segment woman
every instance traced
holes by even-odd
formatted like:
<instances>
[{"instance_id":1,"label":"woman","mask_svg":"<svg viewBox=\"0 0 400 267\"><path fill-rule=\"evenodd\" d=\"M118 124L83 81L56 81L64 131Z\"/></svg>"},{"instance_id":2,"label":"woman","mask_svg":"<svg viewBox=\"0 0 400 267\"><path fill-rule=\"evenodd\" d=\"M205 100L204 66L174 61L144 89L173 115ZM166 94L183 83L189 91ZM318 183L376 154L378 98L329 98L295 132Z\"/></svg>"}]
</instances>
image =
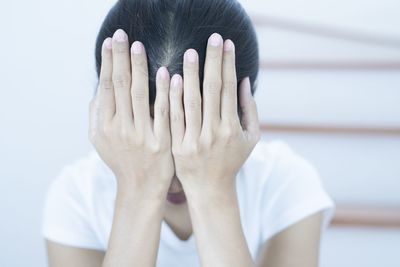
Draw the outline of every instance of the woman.
<instances>
[{"instance_id":1,"label":"woman","mask_svg":"<svg viewBox=\"0 0 400 267\"><path fill-rule=\"evenodd\" d=\"M90 121L89 138L95 148L88 156L78 160L64 169L50 187L46 201L43 234L46 239L50 266L161 266L298 267L318 266L319 243L322 229L326 227L332 214L333 202L324 190L314 167L281 140L266 142L261 141L256 105L253 97L258 70L258 47L255 32L248 16L238 2L230 0L184 0L178 1L156 0L121 0L113 6L102 25L96 42L96 63L99 85L90 104Z\"/></svg>"}]
</instances>

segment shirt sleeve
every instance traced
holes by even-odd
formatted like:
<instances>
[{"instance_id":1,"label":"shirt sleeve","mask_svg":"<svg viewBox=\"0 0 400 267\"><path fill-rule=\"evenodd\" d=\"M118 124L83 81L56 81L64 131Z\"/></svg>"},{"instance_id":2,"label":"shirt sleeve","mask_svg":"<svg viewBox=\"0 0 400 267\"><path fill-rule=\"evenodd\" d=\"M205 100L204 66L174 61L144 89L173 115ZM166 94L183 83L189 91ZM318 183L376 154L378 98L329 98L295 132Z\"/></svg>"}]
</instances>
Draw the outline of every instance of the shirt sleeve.
<instances>
[{"instance_id":1,"label":"shirt sleeve","mask_svg":"<svg viewBox=\"0 0 400 267\"><path fill-rule=\"evenodd\" d=\"M89 190L82 176L89 174L81 171L79 164L72 164L64 167L56 178L50 185L47 192L43 210L42 233L43 237L51 241L66 245L84 248L101 250L101 246L97 239L90 221L90 211L85 198Z\"/></svg>"},{"instance_id":2,"label":"shirt sleeve","mask_svg":"<svg viewBox=\"0 0 400 267\"><path fill-rule=\"evenodd\" d=\"M323 213L322 232L326 229L332 218L334 210L334 203L323 187L319 174L314 166L306 159L297 154L285 142L281 141L278 144L277 153L272 171L264 181L261 202L261 235L262 241L264 241L286 228L313 214L322 211Z\"/></svg>"}]
</instances>

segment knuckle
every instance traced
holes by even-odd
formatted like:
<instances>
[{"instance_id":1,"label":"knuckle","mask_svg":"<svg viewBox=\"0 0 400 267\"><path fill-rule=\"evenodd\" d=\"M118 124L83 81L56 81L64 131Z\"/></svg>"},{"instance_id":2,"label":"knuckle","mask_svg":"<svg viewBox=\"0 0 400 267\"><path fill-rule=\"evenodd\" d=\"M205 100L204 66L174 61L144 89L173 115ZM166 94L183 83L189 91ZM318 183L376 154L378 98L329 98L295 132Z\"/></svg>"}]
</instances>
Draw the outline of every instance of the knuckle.
<instances>
[{"instance_id":1,"label":"knuckle","mask_svg":"<svg viewBox=\"0 0 400 267\"><path fill-rule=\"evenodd\" d=\"M128 144L132 144L133 140L132 136L132 132L130 128L123 125L120 127L119 134L119 138L123 143ZM139 138L135 138L135 143L139 141Z\"/></svg>"},{"instance_id":2,"label":"knuckle","mask_svg":"<svg viewBox=\"0 0 400 267\"><path fill-rule=\"evenodd\" d=\"M171 111L170 116L171 121L174 122L178 122L183 120L183 114L181 112L175 111Z\"/></svg>"},{"instance_id":3,"label":"knuckle","mask_svg":"<svg viewBox=\"0 0 400 267\"><path fill-rule=\"evenodd\" d=\"M232 129L234 131L238 130L239 126L240 128L240 124L239 117L237 116L230 116L225 119L224 120L224 127L226 127Z\"/></svg>"},{"instance_id":4,"label":"knuckle","mask_svg":"<svg viewBox=\"0 0 400 267\"><path fill-rule=\"evenodd\" d=\"M89 129L88 134L88 138L91 143L95 145L96 145L102 142L103 141L105 136L102 130L101 131L101 127L97 127L94 129Z\"/></svg>"},{"instance_id":5,"label":"knuckle","mask_svg":"<svg viewBox=\"0 0 400 267\"><path fill-rule=\"evenodd\" d=\"M223 127L221 131L221 135L222 139L226 141L228 143L230 143L235 140L237 136L237 132L231 127L227 126L229 127Z\"/></svg>"},{"instance_id":6,"label":"knuckle","mask_svg":"<svg viewBox=\"0 0 400 267\"><path fill-rule=\"evenodd\" d=\"M235 93L236 93L237 87L237 82L232 80L227 80L223 82L224 93L229 95Z\"/></svg>"},{"instance_id":7,"label":"knuckle","mask_svg":"<svg viewBox=\"0 0 400 267\"><path fill-rule=\"evenodd\" d=\"M113 130L111 126L107 124L102 124L101 131L102 135L107 138L112 138L113 132Z\"/></svg>"},{"instance_id":8,"label":"knuckle","mask_svg":"<svg viewBox=\"0 0 400 267\"><path fill-rule=\"evenodd\" d=\"M212 95L216 95L220 93L222 83L221 79L215 79L211 81L207 80L204 82L203 86L207 93Z\"/></svg>"},{"instance_id":9,"label":"knuckle","mask_svg":"<svg viewBox=\"0 0 400 267\"><path fill-rule=\"evenodd\" d=\"M189 156L193 156L199 154L200 150L198 144L194 142L189 144L185 147L185 155Z\"/></svg>"},{"instance_id":10,"label":"knuckle","mask_svg":"<svg viewBox=\"0 0 400 267\"><path fill-rule=\"evenodd\" d=\"M202 145L206 147L208 149L214 146L216 142L215 134L212 132L209 133L204 135L202 139Z\"/></svg>"},{"instance_id":11,"label":"knuckle","mask_svg":"<svg viewBox=\"0 0 400 267\"><path fill-rule=\"evenodd\" d=\"M138 101L142 101L146 99L147 95L145 91L142 89L135 89L137 90L133 90L132 95L134 100Z\"/></svg>"},{"instance_id":12,"label":"knuckle","mask_svg":"<svg viewBox=\"0 0 400 267\"><path fill-rule=\"evenodd\" d=\"M143 134L139 134L135 136L135 140L134 141L137 146L142 147L146 145L145 138L145 136Z\"/></svg>"},{"instance_id":13,"label":"knuckle","mask_svg":"<svg viewBox=\"0 0 400 267\"><path fill-rule=\"evenodd\" d=\"M169 109L167 105L159 105L155 107L156 112L158 115L163 117L168 114Z\"/></svg>"},{"instance_id":14,"label":"knuckle","mask_svg":"<svg viewBox=\"0 0 400 267\"><path fill-rule=\"evenodd\" d=\"M191 98L186 98L184 101L185 106L189 109L193 110L198 109L201 107L201 100L197 97L189 97Z\"/></svg>"},{"instance_id":15,"label":"knuckle","mask_svg":"<svg viewBox=\"0 0 400 267\"><path fill-rule=\"evenodd\" d=\"M106 89L104 90L109 90L113 88L113 82L112 78L108 77L102 77L100 80L100 84L101 88Z\"/></svg>"},{"instance_id":16,"label":"knuckle","mask_svg":"<svg viewBox=\"0 0 400 267\"><path fill-rule=\"evenodd\" d=\"M237 82L232 80L225 80L224 83L224 85L223 85L225 89L235 92L236 92L237 84Z\"/></svg>"},{"instance_id":17,"label":"knuckle","mask_svg":"<svg viewBox=\"0 0 400 267\"><path fill-rule=\"evenodd\" d=\"M148 143L148 147L147 149L153 154L162 154L160 153L164 152L164 147L158 142L154 142L152 143Z\"/></svg>"},{"instance_id":18,"label":"knuckle","mask_svg":"<svg viewBox=\"0 0 400 267\"><path fill-rule=\"evenodd\" d=\"M113 83L116 88L125 88L129 86L130 80L131 78L129 73L125 72L126 73L119 73L113 74L112 81L113 79Z\"/></svg>"}]
</instances>

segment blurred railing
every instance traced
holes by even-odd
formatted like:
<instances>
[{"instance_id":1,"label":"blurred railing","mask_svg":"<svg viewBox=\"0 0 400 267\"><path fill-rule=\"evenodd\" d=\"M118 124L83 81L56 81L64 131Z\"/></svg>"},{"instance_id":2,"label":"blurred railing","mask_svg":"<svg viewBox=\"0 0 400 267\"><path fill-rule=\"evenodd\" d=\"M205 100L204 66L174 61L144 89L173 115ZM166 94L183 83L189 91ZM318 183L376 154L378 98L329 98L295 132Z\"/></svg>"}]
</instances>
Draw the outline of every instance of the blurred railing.
<instances>
[{"instance_id":1,"label":"blurred railing","mask_svg":"<svg viewBox=\"0 0 400 267\"><path fill-rule=\"evenodd\" d=\"M381 207L373 206L366 206L344 205L338 205L337 209L333 218L332 225L337 226L346 226L369 227L400 228L400 207L389 207L385 206Z\"/></svg>"},{"instance_id":2,"label":"blurred railing","mask_svg":"<svg viewBox=\"0 0 400 267\"><path fill-rule=\"evenodd\" d=\"M341 71L362 70L385 71L400 71L400 61L336 61L338 62L330 61L265 61L261 60L260 65L260 69L275 70L328 70Z\"/></svg>"},{"instance_id":3,"label":"blurred railing","mask_svg":"<svg viewBox=\"0 0 400 267\"><path fill-rule=\"evenodd\" d=\"M393 227L400 228L400 207L394 207L386 206L378 207L370 205L338 204L332 223L333 226L346 226L369 227ZM371 135L395 135L400 136L400 128L395 128L367 127L354 127L311 125L277 124L261 124L260 127L263 132L290 132L326 134L344 134Z\"/></svg>"},{"instance_id":4,"label":"blurred railing","mask_svg":"<svg viewBox=\"0 0 400 267\"><path fill-rule=\"evenodd\" d=\"M266 16L252 15L252 20L255 25L259 27L269 27L278 28L285 31L290 31L353 42L396 49L400 50L400 38L389 36L379 36L372 34L352 31L326 26L318 26L305 23ZM333 226L379 227L393 227L400 228L400 206L396 207L384 206L380 207L365 205L341 204L337 206L332 223ZM340 61L336 62L330 61L273 61L275 62L261 60L260 67L264 69L272 70L276 69L325 70L340 70L344 71L361 70L386 71L400 71L400 61ZM400 136L400 127L371 127L343 126L338 125L334 126L295 124L266 124L262 123L260 127L262 131L269 132L289 132L327 134L343 134L395 136Z\"/></svg>"},{"instance_id":5,"label":"blurred railing","mask_svg":"<svg viewBox=\"0 0 400 267\"><path fill-rule=\"evenodd\" d=\"M391 135L400 136L400 128L394 127L361 127L339 126L340 125L335 126L329 125L330 126L320 125L316 125L294 124L266 124L262 123L259 128L263 131L274 131L311 133L315 133L334 134L346 134L369 135Z\"/></svg>"},{"instance_id":6,"label":"blurred railing","mask_svg":"<svg viewBox=\"0 0 400 267\"><path fill-rule=\"evenodd\" d=\"M251 14L251 19L255 26L260 27L267 27L276 28L281 30L288 31L316 36L319 36L333 39L339 39L345 41L362 43L363 44L392 48L400 50L400 38L388 35L380 35L352 30L325 25L317 25L303 22L303 21L285 19L264 15Z\"/></svg>"}]
</instances>

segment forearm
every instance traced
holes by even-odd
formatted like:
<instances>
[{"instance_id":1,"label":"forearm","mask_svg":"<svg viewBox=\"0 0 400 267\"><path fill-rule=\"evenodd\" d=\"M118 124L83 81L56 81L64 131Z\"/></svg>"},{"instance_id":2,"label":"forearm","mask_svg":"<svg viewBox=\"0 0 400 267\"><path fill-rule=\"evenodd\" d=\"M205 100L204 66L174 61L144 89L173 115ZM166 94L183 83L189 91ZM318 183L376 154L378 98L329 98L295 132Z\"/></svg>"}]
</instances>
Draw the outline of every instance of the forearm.
<instances>
[{"instance_id":1,"label":"forearm","mask_svg":"<svg viewBox=\"0 0 400 267\"><path fill-rule=\"evenodd\" d=\"M240 220L240 214L237 199L235 186L233 182L222 191L204 189L202 190L194 188L186 190L190 214L192 221L193 229L196 239L201 265L203 267L254 267L255 263L252 259L245 239Z\"/></svg>"},{"instance_id":2,"label":"forearm","mask_svg":"<svg viewBox=\"0 0 400 267\"><path fill-rule=\"evenodd\" d=\"M150 267L155 267L157 255L159 245L161 222L163 218L163 210L166 192L161 189L144 190L136 187L130 188L121 186L118 190L115 206L115 210L109 244L102 267L123 267L127 266Z\"/></svg>"}]
</instances>

